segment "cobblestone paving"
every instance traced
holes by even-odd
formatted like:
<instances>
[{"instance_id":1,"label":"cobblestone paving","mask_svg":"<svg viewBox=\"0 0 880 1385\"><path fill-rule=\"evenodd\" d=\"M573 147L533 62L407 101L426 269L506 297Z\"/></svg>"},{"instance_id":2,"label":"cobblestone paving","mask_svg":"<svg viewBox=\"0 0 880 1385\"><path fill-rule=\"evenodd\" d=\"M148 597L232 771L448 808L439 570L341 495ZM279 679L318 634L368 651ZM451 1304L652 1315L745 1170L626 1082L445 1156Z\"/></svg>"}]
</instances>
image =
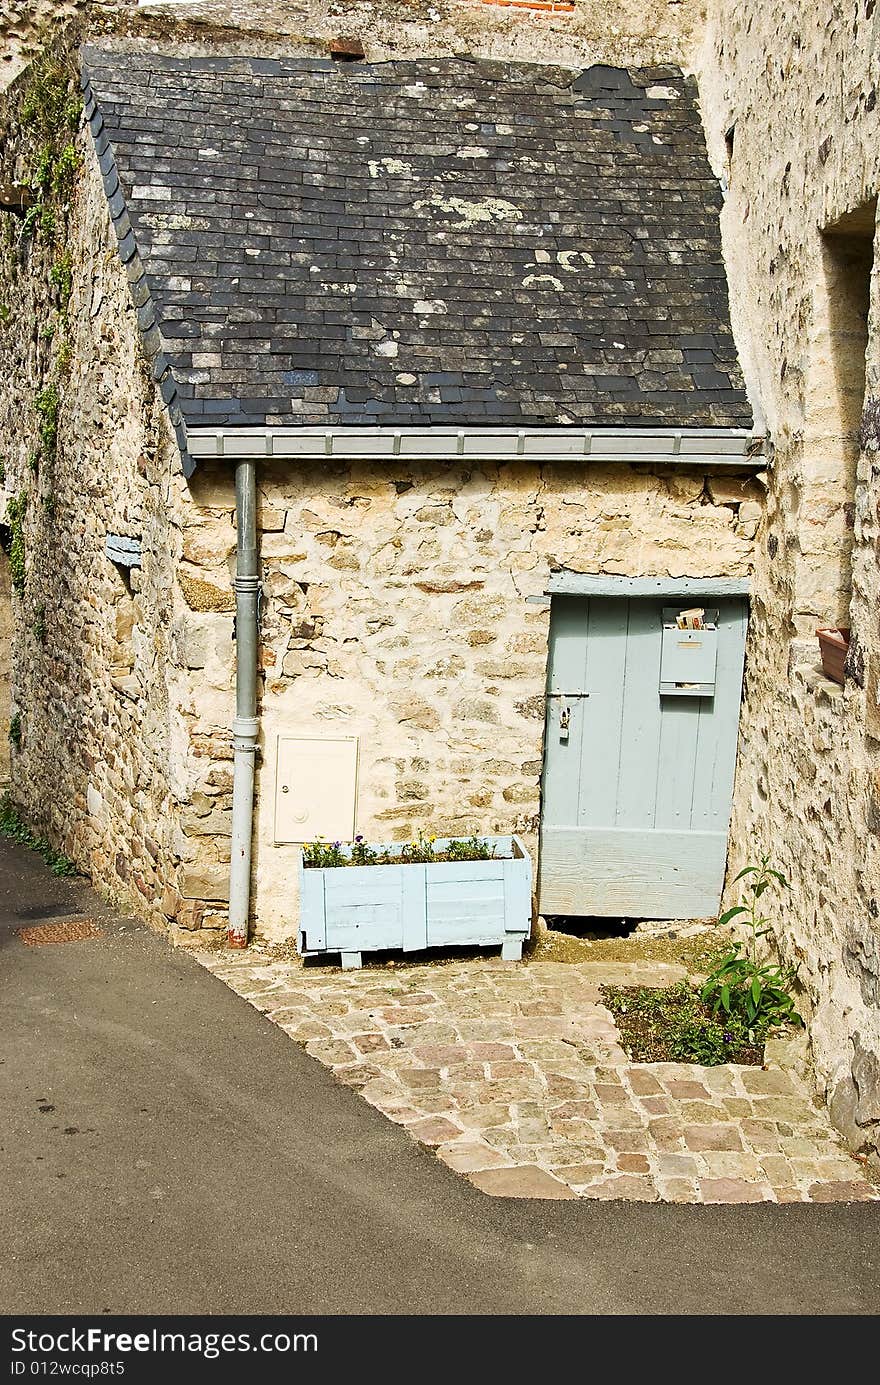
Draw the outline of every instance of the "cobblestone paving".
<instances>
[{"instance_id":1,"label":"cobblestone paving","mask_svg":"<svg viewBox=\"0 0 880 1385\"><path fill-rule=\"evenodd\" d=\"M718 1203L862 1200L879 1196L794 1071L783 1067L785 1045L770 1049L768 1067L632 1063L621 1048L612 1015L601 1003L600 984L668 984L685 974L671 965L534 963L519 965L481 958L439 965L408 965L352 972L273 959L250 949L245 953L199 953L199 960L377 1108L486 1193L509 1196Z\"/></svg>"}]
</instances>

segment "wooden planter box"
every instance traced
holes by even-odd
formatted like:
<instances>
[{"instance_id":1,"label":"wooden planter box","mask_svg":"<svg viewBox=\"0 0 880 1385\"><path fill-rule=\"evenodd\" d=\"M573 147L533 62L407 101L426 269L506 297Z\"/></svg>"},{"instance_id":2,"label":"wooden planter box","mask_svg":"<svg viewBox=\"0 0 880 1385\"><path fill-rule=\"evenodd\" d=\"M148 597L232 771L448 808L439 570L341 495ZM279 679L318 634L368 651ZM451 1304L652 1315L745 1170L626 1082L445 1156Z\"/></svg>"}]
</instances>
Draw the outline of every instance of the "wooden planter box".
<instances>
[{"instance_id":1,"label":"wooden planter box","mask_svg":"<svg viewBox=\"0 0 880 1385\"><path fill-rule=\"evenodd\" d=\"M339 952L343 968L361 967L363 952L392 949L410 952L451 945L500 946L504 960L519 960L531 927L532 867L526 847L516 835L481 839L495 847L495 856L488 860L316 868L300 866L300 922L297 948L303 957ZM380 853L400 854L399 844L371 846ZM449 843L438 839L434 849L441 853Z\"/></svg>"},{"instance_id":2,"label":"wooden planter box","mask_svg":"<svg viewBox=\"0 0 880 1385\"><path fill-rule=\"evenodd\" d=\"M843 686L844 680L844 667L847 654L850 634L849 628L817 628L823 672L827 678Z\"/></svg>"}]
</instances>

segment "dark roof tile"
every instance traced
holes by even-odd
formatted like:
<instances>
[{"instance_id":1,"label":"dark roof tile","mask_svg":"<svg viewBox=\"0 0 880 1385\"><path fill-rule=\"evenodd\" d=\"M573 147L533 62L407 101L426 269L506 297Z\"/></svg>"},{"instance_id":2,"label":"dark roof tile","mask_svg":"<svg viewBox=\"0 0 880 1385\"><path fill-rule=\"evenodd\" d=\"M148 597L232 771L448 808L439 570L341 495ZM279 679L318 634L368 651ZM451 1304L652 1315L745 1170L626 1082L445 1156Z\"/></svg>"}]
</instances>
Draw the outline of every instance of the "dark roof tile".
<instances>
[{"instance_id":1,"label":"dark roof tile","mask_svg":"<svg viewBox=\"0 0 880 1385\"><path fill-rule=\"evenodd\" d=\"M84 51L102 172L132 282L144 267L159 329L141 312L151 349L175 371L184 418L229 422L546 425L558 413L582 425L749 426L751 415L733 345L718 224L721 196L707 160L693 86L673 67L563 69L459 59L340 66L327 60L168 56L90 48ZM134 288L139 308L149 308L143 281Z\"/></svg>"}]
</instances>

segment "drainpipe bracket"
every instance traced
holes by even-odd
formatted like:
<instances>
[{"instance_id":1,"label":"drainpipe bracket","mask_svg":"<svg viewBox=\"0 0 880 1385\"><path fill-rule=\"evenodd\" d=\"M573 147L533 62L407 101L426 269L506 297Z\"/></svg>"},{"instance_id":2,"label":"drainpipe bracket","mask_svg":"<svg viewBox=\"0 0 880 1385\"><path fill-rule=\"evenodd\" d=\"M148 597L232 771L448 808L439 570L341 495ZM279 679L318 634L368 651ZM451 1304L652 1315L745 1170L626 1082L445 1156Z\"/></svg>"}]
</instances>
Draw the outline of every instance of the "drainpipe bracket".
<instances>
[{"instance_id":1,"label":"drainpipe bracket","mask_svg":"<svg viewBox=\"0 0 880 1385\"><path fill-rule=\"evenodd\" d=\"M255 717L251 718L236 717L233 721L233 748L237 751L256 753L258 748L256 742L259 729L259 719Z\"/></svg>"}]
</instances>

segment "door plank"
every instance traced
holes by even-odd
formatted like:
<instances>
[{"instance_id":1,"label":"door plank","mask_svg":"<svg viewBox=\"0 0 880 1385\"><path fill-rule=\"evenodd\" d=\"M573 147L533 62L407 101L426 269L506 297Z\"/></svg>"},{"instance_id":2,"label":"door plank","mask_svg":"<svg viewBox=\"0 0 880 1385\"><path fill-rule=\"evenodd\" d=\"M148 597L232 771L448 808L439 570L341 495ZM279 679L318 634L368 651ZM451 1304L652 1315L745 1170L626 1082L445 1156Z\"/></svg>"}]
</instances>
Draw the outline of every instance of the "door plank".
<instances>
[{"instance_id":1,"label":"door plank","mask_svg":"<svg viewBox=\"0 0 880 1385\"><path fill-rule=\"evenodd\" d=\"M658 691L662 637L662 603L634 600L629 602L629 612L616 812L613 826L650 829L654 826L661 723L661 699Z\"/></svg>"},{"instance_id":2,"label":"door plank","mask_svg":"<svg viewBox=\"0 0 880 1385\"><path fill-rule=\"evenodd\" d=\"M567 741L560 738L559 729L560 701L548 698L546 706L544 759L543 798L550 821L575 824L578 820L579 772L582 751L583 715L581 707L572 704L572 720ZM588 603L578 598L559 598L559 609L554 599L552 618L552 638L547 691L559 690L569 692L585 688L587 644Z\"/></svg>"},{"instance_id":3,"label":"door plank","mask_svg":"<svg viewBox=\"0 0 880 1385\"><path fill-rule=\"evenodd\" d=\"M686 830L690 828L697 746L696 730L705 699L697 697L670 697L661 699L661 721L654 828L660 830Z\"/></svg>"},{"instance_id":4,"label":"door plank","mask_svg":"<svg viewBox=\"0 0 880 1385\"><path fill-rule=\"evenodd\" d=\"M621 732L629 602L599 598L590 600L587 639L586 679L584 686L591 696L582 702L584 727L580 765L580 787L577 822L583 827L609 827L615 824L618 773L621 749Z\"/></svg>"},{"instance_id":5,"label":"door plank","mask_svg":"<svg viewBox=\"0 0 880 1385\"><path fill-rule=\"evenodd\" d=\"M699 722L691 824L692 829L727 831L732 803L737 747L747 620L747 609L745 601L729 600L719 603L719 631L715 697L712 701L712 718L702 714Z\"/></svg>"},{"instance_id":6,"label":"door plank","mask_svg":"<svg viewBox=\"0 0 880 1385\"><path fill-rule=\"evenodd\" d=\"M548 828L542 836L541 911L548 914L618 917L685 918L712 916L717 910L726 861L727 832L588 830Z\"/></svg>"}]
</instances>

